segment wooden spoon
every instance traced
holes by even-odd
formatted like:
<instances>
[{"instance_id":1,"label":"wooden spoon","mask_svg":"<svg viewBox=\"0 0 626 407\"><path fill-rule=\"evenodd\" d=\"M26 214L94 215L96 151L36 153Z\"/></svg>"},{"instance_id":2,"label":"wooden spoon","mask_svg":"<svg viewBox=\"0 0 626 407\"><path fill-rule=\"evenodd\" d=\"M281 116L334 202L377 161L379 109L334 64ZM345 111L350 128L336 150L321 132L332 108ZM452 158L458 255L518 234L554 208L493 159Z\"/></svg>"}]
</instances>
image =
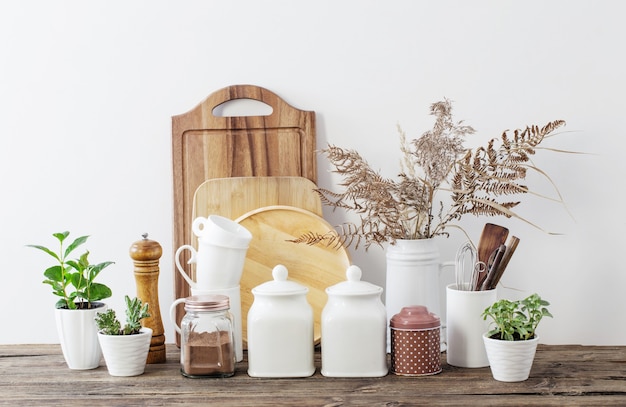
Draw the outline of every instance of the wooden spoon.
<instances>
[{"instance_id":1,"label":"wooden spoon","mask_svg":"<svg viewBox=\"0 0 626 407\"><path fill-rule=\"evenodd\" d=\"M506 242L509 232L508 228L490 223L486 223L484 227L480 238L477 250L478 254L478 261L482 262L487 266L489 258L493 252ZM478 288L482 286L487 275L487 273L480 273L476 287Z\"/></svg>"},{"instance_id":2,"label":"wooden spoon","mask_svg":"<svg viewBox=\"0 0 626 407\"><path fill-rule=\"evenodd\" d=\"M506 250L498 267L492 281L487 289L492 289L496 287L506 268L509 262L519 243L520 239L512 235L506 243Z\"/></svg>"},{"instance_id":3,"label":"wooden spoon","mask_svg":"<svg viewBox=\"0 0 626 407\"><path fill-rule=\"evenodd\" d=\"M487 268L487 275L482 285L477 290L490 290L502 259L506 252L506 245L502 244L494 251L490 257L489 262Z\"/></svg>"}]
</instances>

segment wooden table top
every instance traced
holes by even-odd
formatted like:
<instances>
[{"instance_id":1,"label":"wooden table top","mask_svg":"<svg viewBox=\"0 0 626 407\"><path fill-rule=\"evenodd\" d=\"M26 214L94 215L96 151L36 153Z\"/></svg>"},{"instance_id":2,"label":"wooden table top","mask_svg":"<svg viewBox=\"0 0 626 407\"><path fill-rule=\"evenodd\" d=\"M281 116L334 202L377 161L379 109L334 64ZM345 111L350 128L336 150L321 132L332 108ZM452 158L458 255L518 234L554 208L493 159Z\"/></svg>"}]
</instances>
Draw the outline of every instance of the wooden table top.
<instances>
[{"instance_id":1,"label":"wooden table top","mask_svg":"<svg viewBox=\"0 0 626 407\"><path fill-rule=\"evenodd\" d=\"M418 377L404 377L391 374L381 378L327 378L320 374L320 353L316 352L316 372L311 378L281 379L262 379L248 377L246 360L238 364L235 376L222 379L189 379L180 375L179 350L175 345L167 345L167 363L147 365L144 375L133 377L113 377L109 375L103 361L98 369L83 371L68 370L58 345L0 345L0 405L58 406L153 406L187 405L283 406L384 406L435 405L458 406L474 405L487 406L521 406L530 405L553 406L626 406L626 346L583 346L573 345L559 346L539 345L530 377L527 381L516 383L501 383L493 379L489 368L471 369L452 367L445 362L445 353L442 354L442 372L438 375Z\"/></svg>"}]
</instances>

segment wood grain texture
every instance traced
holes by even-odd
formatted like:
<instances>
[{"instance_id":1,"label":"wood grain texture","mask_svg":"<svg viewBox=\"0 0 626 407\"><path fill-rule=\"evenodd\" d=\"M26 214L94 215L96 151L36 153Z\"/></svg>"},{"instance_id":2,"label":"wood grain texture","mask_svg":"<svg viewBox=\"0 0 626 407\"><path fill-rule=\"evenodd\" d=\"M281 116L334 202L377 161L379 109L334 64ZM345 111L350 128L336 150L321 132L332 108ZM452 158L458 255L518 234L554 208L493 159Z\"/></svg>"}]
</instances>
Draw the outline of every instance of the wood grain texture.
<instances>
[{"instance_id":1,"label":"wood grain texture","mask_svg":"<svg viewBox=\"0 0 626 407\"><path fill-rule=\"evenodd\" d=\"M250 378L247 374L247 353L242 362L237 363L235 375L230 378L205 380L184 378L180 373L180 351L175 345L167 345L167 363L148 365L141 376L122 378L109 376L103 360L98 369L83 371L71 371L66 367L59 345L0 345L0 405L57 406L180 406L203 405L246 406L480 406L623 406L626 399L626 346L539 345L529 380L517 383L503 383L493 380L489 368L466 369L451 366L446 363L446 353L441 354L442 373L433 376L409 377L390 375L380 378L326 378L320 374L321 359L319 350L315 355L316 374L309 378L279 379Z\"/></svg>"},{"instance_id":2,"label":"wood grain texture","mask_svg":"<svg viewBox=\"0 0 626 407\"><path fill-rule=\"evenodd\" d=\"M486 223L480 237L477 249L478 261L482 262L486 265L488 265L489 258L496 249L503 244L505 244L509 231L508 229L502 226L490 223ZM483 273L480 273L476 286L481 287L487 277L487 272Z\"/></svg>"},{"instance_id":3,"label":"wood grain texture","mask_svg":"<svg viewBox=\"0 0 626 407\"><path fill-rule=\"evenodd\" d=\"M142 320L142 326L152 329L152 337L146 363L164 363L166 358L166 351L165 344L166 338L161 316L158 289L158 281L160 272L159 265L159 260L162 254L162 248L158 242L147 239L147 234L143 239L132 244L129 250L129 254L133 261L137 296L143 303L149 304L149 310L150 316Z\"/></svg>"},{"instance_id":4,"label":"wood grain texture","mask_svg":"<svg viewBox=\"0 0 626 407\"><path fill-rule=\"evenodd\" d=\"M183 114L172 117L173 190L174 202L174 224L173 253L180 246L191 243L191 230L193 197L197 188L207 179L246 176L298 176L307 178L315 183L317 174L315 150L316 146L315 113L294 108L274 93L261 87L250 85L233 85L214 92L193 109ZM273 108L271 114L266 116L224 117L213 115L215 107L236 99L251 99L265 103ZM189 289L180 275L174 272L175 298L189 296ZM181 263L188 262L188 253L184 254Z\"/></svg>"},{"instance_id":5,"label":"wood grain texture","mask_svg":"<svg viewBox=\"0 0 626 407\"><path fill-rule=\"evenodd\" d=\"M520 239L515 236L510 236L506 244L506 251L499 266L491 284L491 288L495 288L499 282L511 259L519 244Z\"/></svg>"},{"instance_id":6,"label":"wood grain texture","mask_svg":"<svg viewBox=\"0 0 626 407\"><path fill-rule=\"evenodd\" d=\"M206 217L212 214L216 214L231 219L235 219L244 214L258 208L275 205L293 206L307 210L321 216L322 212L322 205L320 197L314 190L318 187L309 179L302 177L233 177L227 178L209 179L200 185L196 191L193 202L192 220L199 216Z\"/></svg>"}]
</instances>

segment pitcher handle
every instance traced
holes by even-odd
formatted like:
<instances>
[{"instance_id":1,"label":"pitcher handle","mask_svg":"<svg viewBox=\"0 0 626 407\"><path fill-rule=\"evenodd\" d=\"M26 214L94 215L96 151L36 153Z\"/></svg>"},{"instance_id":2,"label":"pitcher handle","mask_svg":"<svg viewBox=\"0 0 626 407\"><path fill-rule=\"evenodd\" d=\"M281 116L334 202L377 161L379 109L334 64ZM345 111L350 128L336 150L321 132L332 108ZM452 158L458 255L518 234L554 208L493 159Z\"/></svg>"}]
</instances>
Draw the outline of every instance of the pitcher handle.
<instances>
[{"instance_id":1,"label":"pitcher handle","mask_svg":"<svg viewBox=\"0 0 626 407\"><path fill-rule=\"evenodd\" d=\"M187 298L180 298L176 300L175 300L170 307L170 319L173 324L175 329L177 333L181 334L181 329L176 320L176 309L179 304L185 302Z\"/></svg>"},{"instance_id":2,"label":"pitcher handle","mask_svg":"<svg viewBox=\"0 0 626 407\"><path fill-rule=\"evenodd\" d=\"M186 280L190 287L195 288L196 284L189 276L184 270L180 262L180 254L183 250L187 249L191 251L191 257L187 263L187 264L196 263L197 252L192 246L188 245L183 245L176 250L175 257L175 262L177 269L183 278Z\"/></svg>"},{"instance_id":3,"label":"pitcher handle","mask_svg":"<svg viewBox=\"0 0 626 407\"><path fill-rule=\"evenodd\" d=\"M453 270L455 270L456 262L454 261L446 261L448 262L443 262L439 264L439 275L441 278L441 273L444 268L448 267L452 267ZM442 351L447 349L447 346L446 335L442 335L441 339L440 339L442 350ZM447 330L447 321L444 321L442 317L441 321L441 325L442 331L443 334L443 330Z\"/></svg>"},{"instance_id":4,"label":"pitcher handle","mask_svg":"<svg viewBox=\"0 0 626 407\"><path fill-rule=\"evenodd\" d=\"M441 273L442 269L446 267L453 267L455 266L455 262L453 261L446 261L448 262L444 262L440 263L439 268L439 273Z\"/></svg>"}]
</instances>

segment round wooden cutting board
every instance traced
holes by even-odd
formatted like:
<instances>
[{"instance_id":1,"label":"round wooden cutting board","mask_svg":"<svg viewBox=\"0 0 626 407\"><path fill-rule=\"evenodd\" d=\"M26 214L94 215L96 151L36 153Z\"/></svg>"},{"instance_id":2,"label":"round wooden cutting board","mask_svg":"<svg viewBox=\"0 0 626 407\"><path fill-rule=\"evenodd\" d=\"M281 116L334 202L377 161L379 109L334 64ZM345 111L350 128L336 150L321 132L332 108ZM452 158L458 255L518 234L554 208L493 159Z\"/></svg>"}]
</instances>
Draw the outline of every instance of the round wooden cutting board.
<instances>
[{"instance_id":1,"label":"round wooden cutting board","mask_svg":"<svg viewBox=\"0 0 626 407\"><path fill-rule=\"evenodd\" d=\"M334 228L321 217L307 210L289 206L268 206L251 211L240 217L235 221L250 231L253 237L248 250L240 283L244 348L246 347L247 333L247 314L254 300L251 290L255 287L272 279L272 270L278 263L288 268L288 280L297 282L309 288L307 299L314 311L314 337L316 345L321 340L321 314L327 300L326 288L346 280L345 273L351 262L348 251L343 247L337 248L320 245L313 246L288 242L308 232L315 232L323 234Z\"/></svg>"}]
</instances>

